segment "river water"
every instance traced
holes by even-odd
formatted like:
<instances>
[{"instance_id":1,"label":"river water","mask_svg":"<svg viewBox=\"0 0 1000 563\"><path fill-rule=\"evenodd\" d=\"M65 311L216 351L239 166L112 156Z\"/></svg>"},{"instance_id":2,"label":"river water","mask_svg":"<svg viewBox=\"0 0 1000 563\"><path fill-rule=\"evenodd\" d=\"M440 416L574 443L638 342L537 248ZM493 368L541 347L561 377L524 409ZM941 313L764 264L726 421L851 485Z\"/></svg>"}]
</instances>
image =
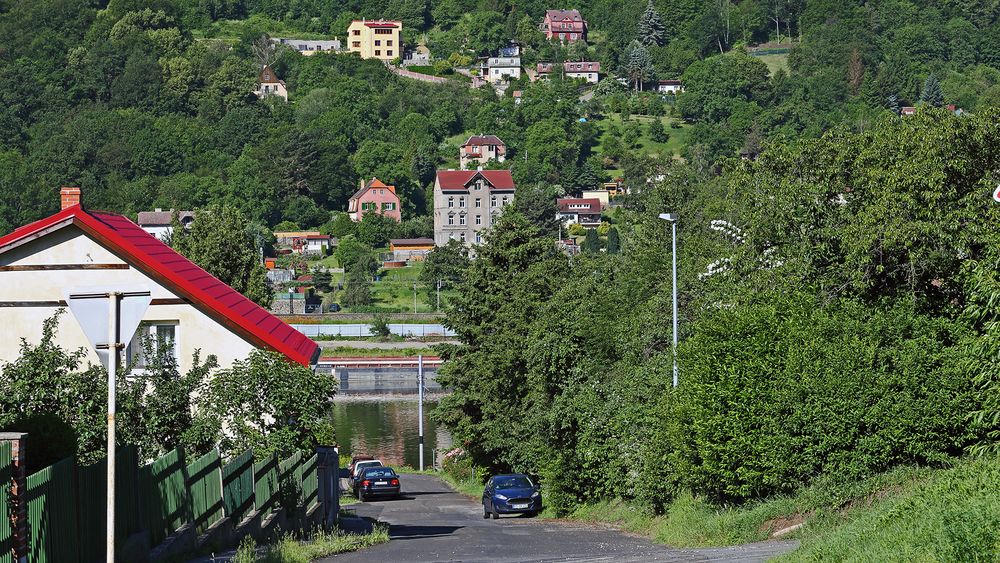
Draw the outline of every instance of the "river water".
<instances>
[{"instance_id":1,"label":"river water","mask_svg":"<svg viewBox=\"0 0 1000 563\"><path fill-rule=\"evenodd\" d=\"M342 454L375 456L388 465L417 467L419 459L418 404L416 397L355 398L351 397L340 397L333 403L332 414L336 430L336 438ZM425 439L424 454L425 468L430 467L435 458L452 448L451 436L430 419L430 414L439 403L425 400L424 407L424 427Z\"/></svg>"}]
</instances>

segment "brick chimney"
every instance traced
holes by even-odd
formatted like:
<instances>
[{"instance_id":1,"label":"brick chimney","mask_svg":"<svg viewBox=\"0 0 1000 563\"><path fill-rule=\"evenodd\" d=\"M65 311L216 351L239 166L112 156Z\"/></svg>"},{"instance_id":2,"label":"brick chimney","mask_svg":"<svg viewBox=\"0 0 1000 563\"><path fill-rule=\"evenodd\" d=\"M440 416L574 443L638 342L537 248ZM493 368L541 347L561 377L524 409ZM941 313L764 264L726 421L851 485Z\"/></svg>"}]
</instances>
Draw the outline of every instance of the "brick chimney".
<instances>
[{"instance_id":1,"label":"brick chimney","mask_svg":"<svg viewBox=\"0 0 1000 563\"><path fill-rule=\"evenodd\" d=\"M61 201L61 209L65 209L72 206L81 204L81 189L78 187L62 187L60 191Z\"/></svg>"}]
</instances>

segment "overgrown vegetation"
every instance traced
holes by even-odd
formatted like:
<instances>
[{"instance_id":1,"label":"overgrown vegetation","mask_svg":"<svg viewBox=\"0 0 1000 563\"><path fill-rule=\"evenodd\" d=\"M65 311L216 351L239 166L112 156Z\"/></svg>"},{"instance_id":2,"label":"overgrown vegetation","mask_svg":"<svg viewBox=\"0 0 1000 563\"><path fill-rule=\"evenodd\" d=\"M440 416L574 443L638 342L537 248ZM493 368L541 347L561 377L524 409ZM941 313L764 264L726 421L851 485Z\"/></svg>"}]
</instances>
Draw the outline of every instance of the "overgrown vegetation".
<instances>
[{"instance_id":1,"label":"overgrown vegetation","mask_svg":"<svg viewBox=\"0 0 1000 563\"><path fill-rule=\"evenodd\" d=\"M343 532L338 529L332 532L318 530L300 537L290 534L273 543L268 544L260 549L252 538L248 536L242 541L233 559L233 563L309 563L321 557L363 549L389 541L388 525L376 523L370 533L360 534Z\"/></svg>"}]
</instances>

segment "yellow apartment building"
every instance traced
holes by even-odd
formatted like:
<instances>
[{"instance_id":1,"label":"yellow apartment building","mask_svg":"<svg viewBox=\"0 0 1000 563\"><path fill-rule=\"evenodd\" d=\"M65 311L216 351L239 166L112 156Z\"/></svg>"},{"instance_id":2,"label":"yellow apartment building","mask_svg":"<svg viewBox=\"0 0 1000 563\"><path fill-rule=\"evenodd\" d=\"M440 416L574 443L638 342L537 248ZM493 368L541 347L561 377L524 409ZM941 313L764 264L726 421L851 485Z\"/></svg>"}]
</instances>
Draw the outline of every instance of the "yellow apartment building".
<instances>
[{"instance_id":1,"label":"yellow apartment building","mask_svg":"<svg viewBox=\"0 0 1000 563\"><path fill-rule=\"evenodd\" d=\"M358 52L363 59L375 58L386 61L390 61L402 56L402 42L401 37L402 21L380 20L354 20L348 28L347 48L351 52Z\"/></svg>"}]
</instances>

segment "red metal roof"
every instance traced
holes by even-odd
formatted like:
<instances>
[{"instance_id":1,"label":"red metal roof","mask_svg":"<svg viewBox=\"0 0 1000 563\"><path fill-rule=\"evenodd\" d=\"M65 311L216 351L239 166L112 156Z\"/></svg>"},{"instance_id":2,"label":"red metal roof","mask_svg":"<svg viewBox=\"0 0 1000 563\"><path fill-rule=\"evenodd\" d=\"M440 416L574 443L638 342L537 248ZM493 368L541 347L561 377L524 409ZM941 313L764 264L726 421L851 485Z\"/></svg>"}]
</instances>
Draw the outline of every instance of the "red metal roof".
<instances>
[{"instance_id":1,"label":"red metal roof","mask_svg":"<svg viewBox=\"0 0 1000 563\"><path fill-rule=\"evenodd\" d=\"M401 22L395 21L386 21L381 20L377 21L370 21L364 22L364 25L371 28L396 28L401 26Z\"/></svg>"},{"instance_id":2,"label":"red metal roof","mask_svg":"<svg viewBox=\"0 0 1000 563\"><path fill-rule=\"evenodd\" d=\"M32 238L72 224L127 262L179 296L188 299L193 306L258 347L277 351L293 361L307 366L313 363L320 353L317 344L232 288L184 257L125 217L116 214L86 211L79 204L67 208L49 217L19 228L0 239L0 254Z\"/></svg>"},{"instance_id":3,"label":"red metal roof","mask_svg":"<svg viewBox=\"0 0 1000 563\"><path fill-rule=\"evenodd\" d=\"M468 171L464 170L439 170L437 173L437 179L441 189L448 190L465 189L472 180L477 176L482 176L486 181L491 189L504 190L515 190L515 185L510 170L486 170L478 171L472 170Z\"/></svg>"},{"instance_id":4,"label":"red metal roof","mask_svg":"<svg viewBox=\"0 0 1000 563\"><path fill-rule=\"evenodd\" d=\"M502 140L501 140L495 135L472 135L461 147L463 148L467 146L505 146Z\"/></svg>"},{"instance_id":5,"label":"red metal roof","mask_svg":"<svg viewBox=\"0 0 1000 563\"><path fill-rule=\"evenodd\" d=\"M557 205L560 211L564 213L600 213L601 209L601 201L597 198L565 198L557 200ZM573 208L570 207L572 204Z\"/></svg>"}]
</instances>

